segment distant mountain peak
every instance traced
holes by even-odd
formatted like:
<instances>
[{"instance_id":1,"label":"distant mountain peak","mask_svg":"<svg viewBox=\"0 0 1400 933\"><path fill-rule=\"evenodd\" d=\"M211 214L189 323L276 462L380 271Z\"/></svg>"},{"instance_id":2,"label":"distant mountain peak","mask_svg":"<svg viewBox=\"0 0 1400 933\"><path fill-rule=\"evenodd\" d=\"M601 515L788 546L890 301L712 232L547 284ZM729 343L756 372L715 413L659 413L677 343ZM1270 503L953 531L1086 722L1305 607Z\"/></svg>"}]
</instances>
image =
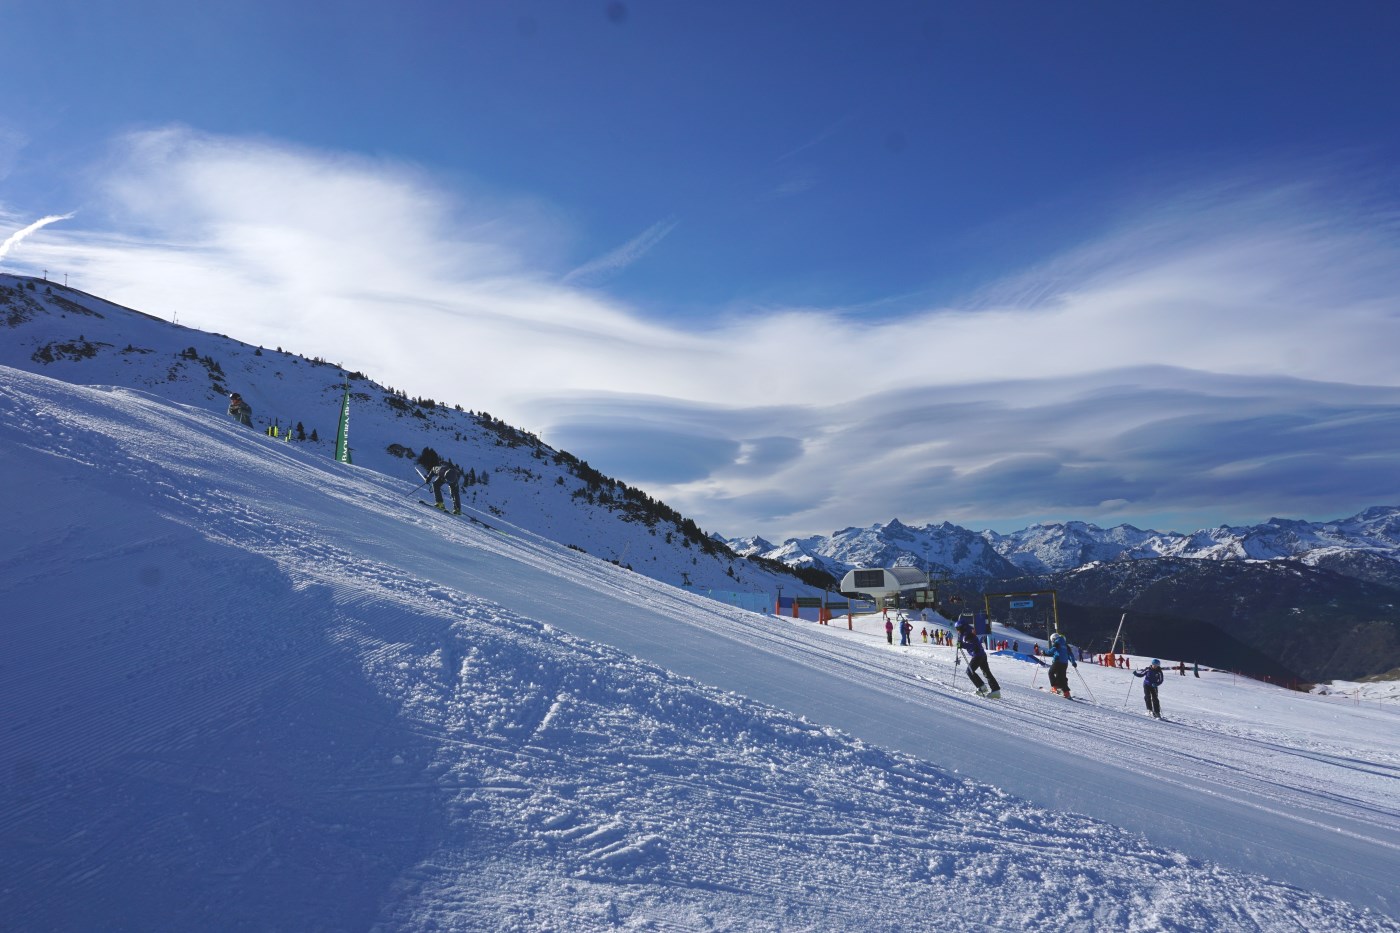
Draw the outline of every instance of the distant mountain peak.
<instances>
[{"instance_id":1,"label":"distant mountain peak","mask_svg":"<svg viewBox=\"0 0 1400 933\"><path fill-rule=\"evenodd\" d=\"M1276 517L1258 525L1238 527L1222 525L1185 534L1140 529L1125 522L1106 529L1086 521L1036 522L1017 532L972 531L947 521L914 529L897 518L867 527L848 527L830 535L802 539L800 550L793 541L765 548L763 554L785 561L798 552L804 560L817 560L837 576L857 566L902 564L989 577L1062 572L1090 565L1163 557L1208 560L1315 560L1340 553L1380 554L1400 564L1400 507L1378 506L1369 508L1350 518L1323 523ZM979 548L991 549L1000 560L973 552Z\"/></svg>"}]
</instances>

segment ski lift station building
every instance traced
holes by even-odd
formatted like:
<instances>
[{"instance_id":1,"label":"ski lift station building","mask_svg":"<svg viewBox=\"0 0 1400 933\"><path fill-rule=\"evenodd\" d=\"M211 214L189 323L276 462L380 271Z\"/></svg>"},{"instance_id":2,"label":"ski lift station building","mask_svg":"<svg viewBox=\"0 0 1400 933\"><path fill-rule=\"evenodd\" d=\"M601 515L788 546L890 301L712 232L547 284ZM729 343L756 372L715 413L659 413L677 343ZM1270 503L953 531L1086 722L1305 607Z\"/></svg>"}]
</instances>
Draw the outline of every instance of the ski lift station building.
<instances>
[{"instance_id":1,"label":"ski lift station building","mask_svg":"<svg viewBox=\"0 0 1400 933\"><path fill-rule=\"evenodd\" d=\"M930 585L928 573L913 567L895 567L893 568L855 569L847 572L840 583L840 591L847 595L865 595L882 603L898 594L927 589Z\"/></svg>"}]
</instances>

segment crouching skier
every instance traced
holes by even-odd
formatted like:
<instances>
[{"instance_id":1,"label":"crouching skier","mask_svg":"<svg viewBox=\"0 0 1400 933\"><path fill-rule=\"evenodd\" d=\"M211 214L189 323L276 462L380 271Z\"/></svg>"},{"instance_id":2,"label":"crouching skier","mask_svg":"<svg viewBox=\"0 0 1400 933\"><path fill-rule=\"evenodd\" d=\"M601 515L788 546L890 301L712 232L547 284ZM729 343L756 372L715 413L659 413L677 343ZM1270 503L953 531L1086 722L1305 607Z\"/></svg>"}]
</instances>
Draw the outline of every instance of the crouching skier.
<instances>
[{"instance_id":1,"label":"crouching skier","mask_svg":"<svg viewBox=\"0 0 1400 933\"><path fill-rule=\"evenodd\" d=\"M992 698L1000 698L999 684L990 669L986 650L977 636L971 619L963 618L958 621L956 626L959 637L958 648L968 654L967 673L980 695ZM985 686L977 672L980 667L987 679Z\"/></svg>"},{"instance_id":2,"label":"crouching skier","mask_svg":"<svg viewBox=\"0 0 1400 933\"><path fill-rule=\"evenodd\" d=\"M445 511L442 488L446 484L450 490L454 506L452 514L461 515L460 487L462 480L461 471L453 464L447 461L442 461L430 470L429 477L433 484L436 507Z\"/></svg>"},{"instance_id":3,"label":"crouching skier","mask_svg":"<svg viewBox=\"0 0 1400 933\"><path fill-rule=\"evenodd\" d=\"M461 515L460 487L463 477L460 469L449 461L441 459L431 448L425 448L417 460L418 464L428 471L426 481L432 484L436 508L445 511L442 489L445 484L450 490L454 505L452 514Z\"/></svg>"},{"instance_id":4,"label":"crouching skier","mask_svg":"<svg viewBox=\"0 0 1400 933\"><path fill-rule=\"evenodd\" d=\"M1077 668L1077 663L1074 658L1072 651L1062 633L1056 632L1051 639L1048 653L1052 660L1049 672L1049 678L1052 690L1070 699L1070 687L1067 675L1068 666L1072 664Z\"/></svg>"},{"instance_id":5,"label":"crouching skier","mask_svg":"<svg viewBox=\"0 0 1400 933\"><path fill-rule=\"evenodd\" d=\"M1158 694L1158 687L1163 683L1164 675L1160 660L1154 658L1149 666L1139 671L1134 671L1134 676L1144 678L1144 698L1147 710L1155 718L1161 718L1161 712Z\"/></svg>"}]
</instances>

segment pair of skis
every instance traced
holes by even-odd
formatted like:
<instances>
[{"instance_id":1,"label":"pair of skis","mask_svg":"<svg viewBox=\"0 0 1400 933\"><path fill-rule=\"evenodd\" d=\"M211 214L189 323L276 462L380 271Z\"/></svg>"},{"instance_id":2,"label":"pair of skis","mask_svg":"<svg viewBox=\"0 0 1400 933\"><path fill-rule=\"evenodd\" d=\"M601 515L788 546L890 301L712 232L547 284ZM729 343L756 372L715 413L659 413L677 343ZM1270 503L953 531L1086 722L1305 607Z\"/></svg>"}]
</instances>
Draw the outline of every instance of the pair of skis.
<instances>
[{"instance_id":1,"label":"pair of skis","mask_svg":"<svg viewBox=\"0 0 1400 933\"><path fill-rule=\"evenodd\" d=\"M498 528L473 516L462 513L453 513L439 508L433 503L420 499L418 503L436 511L442 512L442 514L464 519L501 534L507 534Z\"/></svg>"},{"instance_id":2,"label":"pair of skis","mask_svg":"<svg viewBox=\"0 0 1400 933\"><path fill-rule=\"evenodd\" d=\"M419 498L420 504L441 511L445 514L451 514L468 520L500 534L507 535L503 530L475 517L461 512L447 513L445 509L440 508L435 504ZM425 487L430 481L430 477L425 475L415 465L414 470L424 481L407 494L411 495Z\"/></svg>"}]
</instances>

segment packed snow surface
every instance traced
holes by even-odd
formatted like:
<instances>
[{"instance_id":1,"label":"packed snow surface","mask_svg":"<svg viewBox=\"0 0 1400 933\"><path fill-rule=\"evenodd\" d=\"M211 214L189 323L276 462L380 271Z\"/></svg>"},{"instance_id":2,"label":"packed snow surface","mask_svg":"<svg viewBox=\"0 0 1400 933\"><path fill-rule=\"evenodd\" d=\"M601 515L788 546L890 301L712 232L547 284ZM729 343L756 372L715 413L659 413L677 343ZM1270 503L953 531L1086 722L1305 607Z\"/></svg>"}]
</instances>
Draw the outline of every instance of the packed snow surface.
<instances>
[{"instance_id":1,"label":"packed snow surface","mask_svg":"<svg viewBox=\"0 0 1400 933\"><path fill-rule=\"evenodd\" d=\"M950 650L923 643L888 645L874 618L818 624L740 610L625 570L482 514L493 528L419 506L408 483L270 439L213 412L133 390L79 387L0 367L0 606L0 709L0 917L7 930L931 930L1400 930L1400 718L1395 704L1295 693L1213 672L1169 674L1161 692L1166 721L1146 718L1132 672L1082 664L1071 675L1075 701L1049 694L1038 663L994 655L1003 700L976 698Z\"/></svg>"}]
</instances>

